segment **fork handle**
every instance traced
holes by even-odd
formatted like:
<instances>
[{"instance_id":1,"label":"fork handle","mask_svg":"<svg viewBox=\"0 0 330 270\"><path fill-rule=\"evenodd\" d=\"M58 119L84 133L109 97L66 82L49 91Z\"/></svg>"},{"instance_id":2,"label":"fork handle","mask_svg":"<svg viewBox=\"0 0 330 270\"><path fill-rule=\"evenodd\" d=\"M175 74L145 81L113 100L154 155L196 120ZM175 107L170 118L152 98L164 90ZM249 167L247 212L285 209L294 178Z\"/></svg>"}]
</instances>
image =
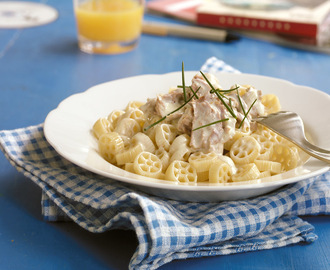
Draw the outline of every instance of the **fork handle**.
<instances>
[{"instance_id":1,"label":"fork handle","mask_svg":"<svg viewBox=\"0 0 330 270\"><path fill-rule=\"evenodd\" d=\"M302 151L303 150L310 155L325 162L330 163L330 151L323 149L312 144L308 141L305 139L304 139L300 142L294 141L294 143L301 147Z\"/></svg>"}]
</instances>

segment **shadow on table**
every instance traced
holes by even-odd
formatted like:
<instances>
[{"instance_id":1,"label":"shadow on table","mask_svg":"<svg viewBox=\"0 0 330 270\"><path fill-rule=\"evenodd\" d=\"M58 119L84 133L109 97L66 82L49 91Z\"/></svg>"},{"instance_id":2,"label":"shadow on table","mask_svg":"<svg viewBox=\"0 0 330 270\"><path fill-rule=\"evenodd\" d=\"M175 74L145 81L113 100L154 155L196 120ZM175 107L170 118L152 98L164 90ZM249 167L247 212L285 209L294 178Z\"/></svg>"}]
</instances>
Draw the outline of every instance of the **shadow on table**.
<instances>
[{"instance_id":1,"label":"shadow on table","mask_svg":"<svg viewBox=\"0 0 330 270\"><path fill-rule=\"evenodd\" d=\"M79 48L77 40L73 38L67 37L66 39L64 36L62 40L61 38L61 42L53 43L49 43L45 45L44 44L43 50L48 53L51 53L57 55L74 55L81 52Z\"/></svg>"},{"instance_id":2,"label":"shadow on table","mask_svg":"<svg viewBox=\"0 0 330 270\"><path fill-rule=\"evenodd\" d=\"M93 256L100 265L104 265L108 269L117 269L115 270L127 269L130 261L136 248L137 248L138 242L134 231L126 230L113 230L98 234L89 232L79 227L74 222L59 222L50 224L65 234L65 235L73 240L91 256Z\"/></svg>"},{"instance_id":3,"label":"shadow on table","mask_svg":"<svg viewBox=\"0 0 330 270\"><path fill-rule=\"evenodd\" d=\"M97 234L86 231L73 222L44 222L41 213L41 189L30 180L19 173L15 171L4 177L0 183L0 195L4 203L2 203L3 209L0 209L0 214L2 220L0 226L6 233L5 241L15 244L16 248L20 248L24 249L24 256L31 258L42 256L40 260L39 265L52 263L53 257L56 256L59 267L69 267L75 269L90 269L91 265L95 269L114 269L119 270L124 269L128 269L128 265L138 244L136 236L134 231L124 230L113 230L103 233ZM19 265L24 264L24 260L21 261ZM8 254L12 251L8 250Z\"/></svg>"}]
</instances>

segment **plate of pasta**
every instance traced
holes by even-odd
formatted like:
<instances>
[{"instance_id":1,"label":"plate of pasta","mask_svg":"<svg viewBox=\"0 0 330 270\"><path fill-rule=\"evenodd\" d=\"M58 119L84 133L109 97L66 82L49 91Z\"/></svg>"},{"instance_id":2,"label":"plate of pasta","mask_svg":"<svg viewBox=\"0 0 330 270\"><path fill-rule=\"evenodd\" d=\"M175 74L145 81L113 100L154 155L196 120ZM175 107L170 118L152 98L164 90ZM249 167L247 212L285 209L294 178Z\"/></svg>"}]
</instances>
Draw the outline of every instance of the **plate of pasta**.
<instances>
[{"instance_id":1,"label":"plate of pasta","mask_svg":"<svg viewBox=\"0 0 330 270\"><path fill-rule=\"evenodd\" d=\"M299 114L303 120L308 138L315 144L326 149L330 149L330 96L323 92L309 87L297 85L284 80L259 75L222 73L209 74L198 71L182 71L158 75L144 75L121 79L97 85L82 93L73 95L61 102L57 108L49 113L45 121L44 130L46 138L58 153L76 165L109 179L122 182L146 193L170 199L187 201L210 202L244 199L268 193L283 186L322 174L329 170L328 164L310 157L291 143L265 127L252 120L256 117L263 116L281 110L293 111Z\"/></svg>"}]
</instances>

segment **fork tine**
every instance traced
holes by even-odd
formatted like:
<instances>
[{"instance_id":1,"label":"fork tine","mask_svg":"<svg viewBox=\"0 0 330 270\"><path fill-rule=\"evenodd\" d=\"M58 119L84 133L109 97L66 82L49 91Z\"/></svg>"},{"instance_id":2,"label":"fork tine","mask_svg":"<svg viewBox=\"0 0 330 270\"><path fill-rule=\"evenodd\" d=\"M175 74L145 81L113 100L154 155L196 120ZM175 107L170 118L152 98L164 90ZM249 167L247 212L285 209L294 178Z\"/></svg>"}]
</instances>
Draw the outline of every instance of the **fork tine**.
<instances>
[{"instance_id":1,"label":"fork tine","mask_svg":"<svg viewBox=\"0 0 330 270\"><path fill-rule=\"evenodd\" d=\"M298 146L306 152L314 157L330 163L330 151L325 149L320 148L312 144L306 140L303 121L299 115L293 112L287 111L282 111L263 117L259 117L253 120L269 128L275 132L281 135Z\"/></svg>"}]
</instances>

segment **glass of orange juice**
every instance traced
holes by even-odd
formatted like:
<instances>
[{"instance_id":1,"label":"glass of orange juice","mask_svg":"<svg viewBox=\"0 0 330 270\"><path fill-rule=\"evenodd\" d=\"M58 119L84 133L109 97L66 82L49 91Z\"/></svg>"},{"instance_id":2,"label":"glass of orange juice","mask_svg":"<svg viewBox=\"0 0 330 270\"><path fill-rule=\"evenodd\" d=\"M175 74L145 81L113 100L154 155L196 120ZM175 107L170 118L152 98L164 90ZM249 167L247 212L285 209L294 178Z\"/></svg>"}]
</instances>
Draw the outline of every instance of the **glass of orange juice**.
<instances>
[{"instance_id":1,"label":"glass of orange juice","mask_svg":"<svg viewBox=\"0 0 330 270\"><path fill-rule=\"evenodd\" d=\"M79 46L81 50L88 53L113 54L123 53L131 50L137 46L141 32L144 7L144 0L73 0L77 27L78 40Z\"/></svg>"}]
</instances>

